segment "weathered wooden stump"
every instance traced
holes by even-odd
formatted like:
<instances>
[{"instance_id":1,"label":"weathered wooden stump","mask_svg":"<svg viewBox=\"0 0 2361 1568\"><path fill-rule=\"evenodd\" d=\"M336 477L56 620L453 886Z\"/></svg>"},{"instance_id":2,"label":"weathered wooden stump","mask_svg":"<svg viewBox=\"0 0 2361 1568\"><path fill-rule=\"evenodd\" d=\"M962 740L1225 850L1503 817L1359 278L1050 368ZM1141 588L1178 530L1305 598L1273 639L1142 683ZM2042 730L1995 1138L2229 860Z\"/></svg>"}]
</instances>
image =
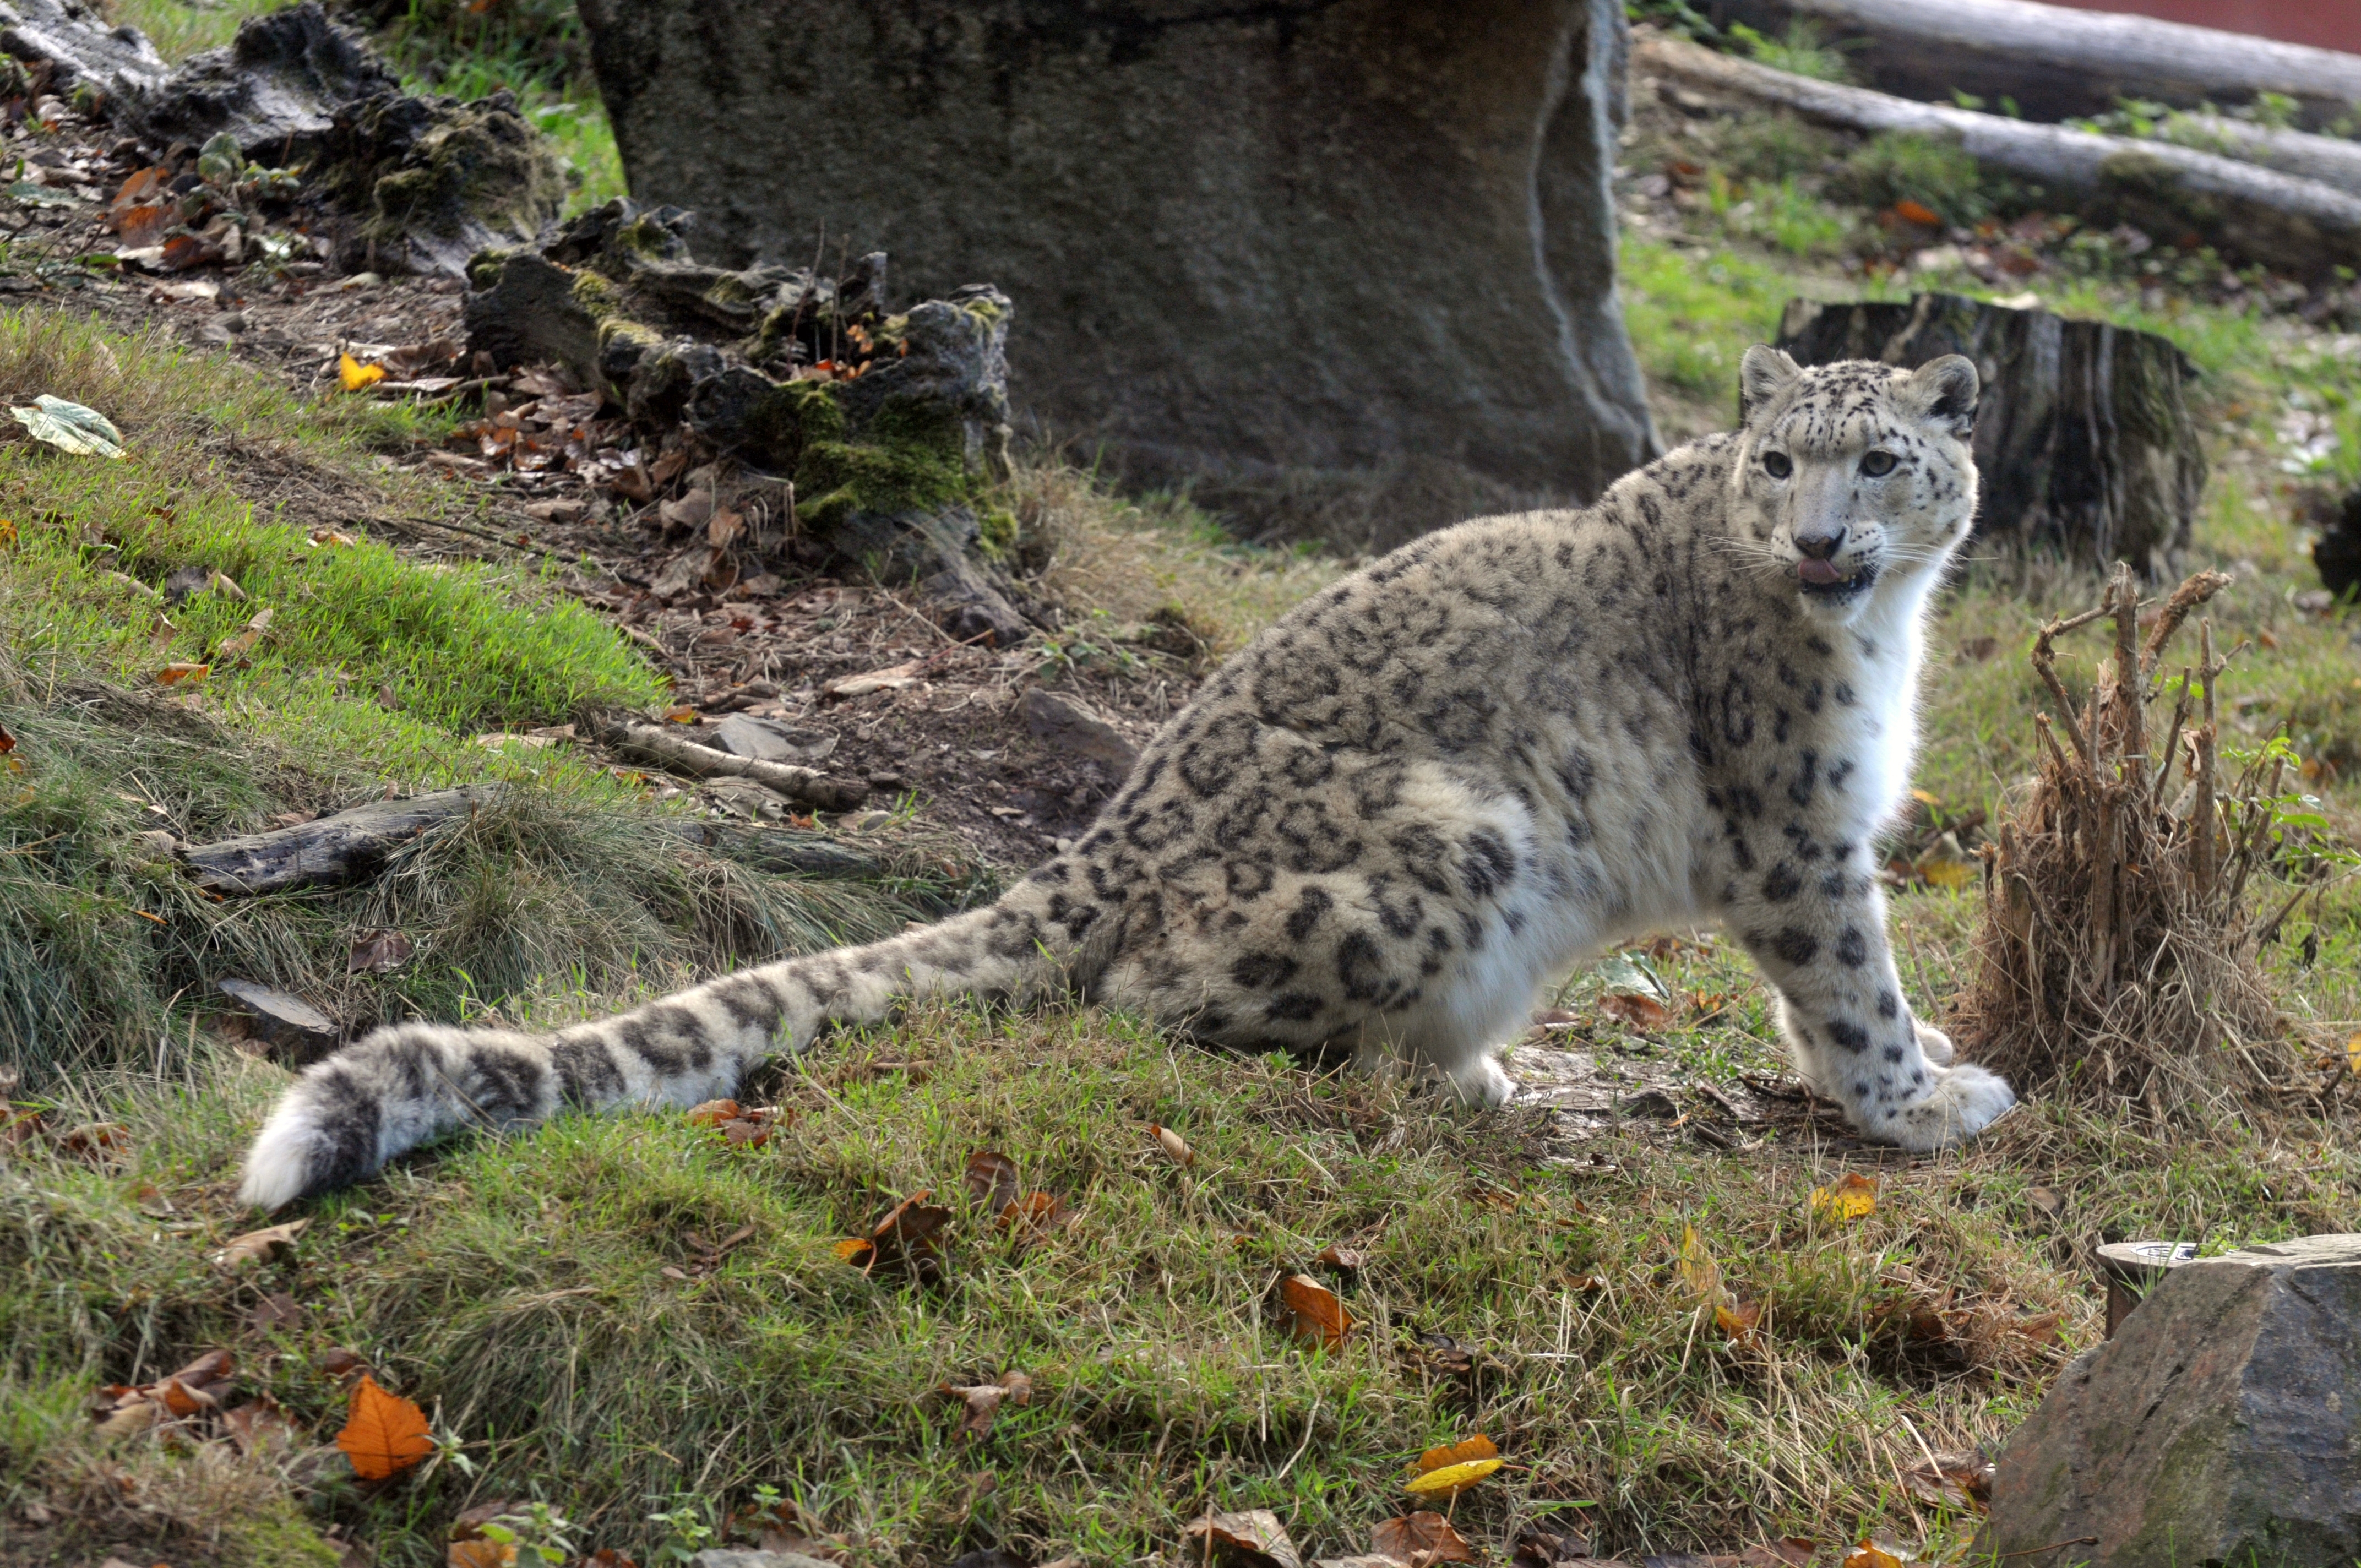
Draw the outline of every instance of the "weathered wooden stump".
<instances>
[{"instance_id":1,"label":"weathered wooden stump","mask_svg":"<svg viewBox=\"0 0 2361 1568\"><path fill-rule=\"evenodd\" d=\"M2069 319L2040 309L2017 310L1932 292L1904 301L1830 304L1795 299L1784 309L1777 345L1806 366L1859 357L1912 368L1947 354L1963 354L1975 363L1983 384L1973 448L1983 487L1976 530L1980 535L2048 548L2100 571L2123 559L2152 579L2169 574L2172 555L2186 546L2208 472L2184 393L2197 373L2177 346L2160 337L2096 321Z\"/></svg>"},{"instance_id":2,"label":"weathered wooden stump","mask_svg":"<svg viewBox=\"0 0 2361 1568\"><path fill-rule=\"evenodd\" d=\"M584 0L595 63L635 197L696 210L700 259L807 266L885 250L906 297L939 296L982 278L1005 290L1027 327L1008 386L1017 409L1137 476L1193 480L1197 498L1265 521L1380 545L1473 512L1542 499L1586 499L1655 451L1643 389L1614 294L1614 214L1607 186L1621 111L1624 18L1615 0L1295 0L1243 7L1204 0L1110 0L1085 7L1024 0L924 0L891 6L789 0Z\"/></svg>"}]
</instances>

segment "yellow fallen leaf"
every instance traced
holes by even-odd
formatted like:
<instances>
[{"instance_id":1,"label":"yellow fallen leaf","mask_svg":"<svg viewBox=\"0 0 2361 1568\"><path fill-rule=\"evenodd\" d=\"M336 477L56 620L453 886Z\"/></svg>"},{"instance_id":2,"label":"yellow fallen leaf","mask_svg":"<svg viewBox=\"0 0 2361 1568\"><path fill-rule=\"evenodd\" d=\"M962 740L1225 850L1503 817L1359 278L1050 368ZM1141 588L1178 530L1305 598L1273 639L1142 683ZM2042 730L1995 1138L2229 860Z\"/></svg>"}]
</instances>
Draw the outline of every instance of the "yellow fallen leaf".
<instances>
[{"instance_id":1,"label":"yellow fallen leaf","mask_svg":"<svg viewBox=\"0 0 2361 1568\"><path fill-rule=\"evenodd\" d=\"M1861 1218L1875 1212L1877 1204L1877 1181L1858 1172L1847 1172L1837 1183L1814 1189L1810 1196L1810 1208L1815 1214L1842 1222Z\"/></svg>"},{"instance_id":2,"label":"yellow fallen leaf","mask_svg":"<svg viewBox=\"0 0 2361 1568\"><path fill-rule=\"evenodd\" d=\"M1971 862L1940 857L1932 857L1921 861L1914 868L1928 883L1951 891L1958 891L1967 886L1977 875L1977 867Z\"/></svg>"},{"instance_id":3,"label":"yellow fallen leaf","mask_svg":"<svg viewBox=\"0 0 2361 1568\"><path fill-rule=\"evenodd\" d=\"M1697 1235L1693 1226L1686 1227L1677 1266L1678 1277L1685 1288L1700 1302L1719 1306L1724 1303L1726 1297L1718 1263Z\"/></svg>"},{"instance_id":4,"label":"yellow fallen leaf","mask_svg":"<svg viewBox=\"0 0 2361 1568\"><path fill-rule=\"evenodd\" d=\"M0 548L14 545L17 541L17 529L13 521L5 518L0 518Z\"/></svg>"},{"instance_id":5,"label":"yellow fallen leaf","mask_svg":"<svg viewBox=\"0 0 2361 1568\"><path fill-rule=\"evenodd\" d=\"M339 355L338 374L343 389L348 392L358 391L385 378L387 372L381 365L363 365L348 353Z\"/></svg>"},{"instance_id":6,"label":"yellow fallen leaf","mask_svg":"<svg viewBox=\"0 0 2361 1568\"><path fill-rule=\"evenodd\" d=\"M1842 1559L1841 1568L1905 1568L1903 1559L1878 1542L1864 1540Z\"/></svg>"},{"instance_id":7,"label":"yellow fallen leaf","mask_svg":"<svg viewBox=\"0 0 2361 1568\"><path fill-rule=\"evenodd\" d=\"M2361 1034L2356 1034L2348 1040L2345 1047L2348 1062L2352 1069L2357 1074L2361 1074Z\"/></svg>"},{"instance_id":8,"label":"yellow fallen leaf","mask_svg":"<svg viewBox=\"0 0 2361 1568\"><path fill-rule=\"evenodd\" d=\"M1930 807L1938 807L1941 804L1939 796L1929 791L1920 788L1913 788L1910 793L1913 799L1921 805Z\"/></svg>"},{"instance_id":9,"label":"yellow fallen leaf","mask_svg":"<svg viewBox=\"0 0 2361 1568\"><path fill-rule=\"evenodd\" d=\"M1497 1458L1465 1461L1427 1471L1404 1482L1405 1489L1422 1499L1439 1500L1455 1497L1503 1467L1505 1461Z\"/></svg>"}]
</instances>

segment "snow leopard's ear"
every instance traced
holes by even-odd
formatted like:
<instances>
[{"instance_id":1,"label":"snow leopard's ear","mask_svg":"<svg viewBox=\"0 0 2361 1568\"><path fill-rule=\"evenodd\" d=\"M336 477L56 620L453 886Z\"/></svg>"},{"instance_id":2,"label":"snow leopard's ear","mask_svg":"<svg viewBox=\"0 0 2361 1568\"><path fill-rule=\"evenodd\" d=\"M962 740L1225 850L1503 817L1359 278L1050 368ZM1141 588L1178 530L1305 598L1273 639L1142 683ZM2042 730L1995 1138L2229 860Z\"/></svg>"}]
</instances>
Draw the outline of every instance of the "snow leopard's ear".
<instances>
[{"instance_id":1,"label":"snow leopard's ear","mask_svg":"<svg viewBox=\"0 0 2361 1568\"><path fill-rule=\"evenodd\" d=\"M1763 345L1756 345L1746 350L1741 361L1740 378L1741 422L1751 421L1768 401L1802 375L1801 367L1784 351Z\"/></svg>"},{"instance_id":2,"label":"snow leopard's ear","mask_svg":"<svg viewBox=\"0 0 2361 1568\"><path fill-rule=\"evenodd\" d=\"M1980 378L1973 362L1960 355L1949 355L1934 359L1913 373L1903 385L1904 403L1928 420L1945 427L1957 438L1963 441L1972 437L1980 397Z\"/></svg>"}]
</instances>

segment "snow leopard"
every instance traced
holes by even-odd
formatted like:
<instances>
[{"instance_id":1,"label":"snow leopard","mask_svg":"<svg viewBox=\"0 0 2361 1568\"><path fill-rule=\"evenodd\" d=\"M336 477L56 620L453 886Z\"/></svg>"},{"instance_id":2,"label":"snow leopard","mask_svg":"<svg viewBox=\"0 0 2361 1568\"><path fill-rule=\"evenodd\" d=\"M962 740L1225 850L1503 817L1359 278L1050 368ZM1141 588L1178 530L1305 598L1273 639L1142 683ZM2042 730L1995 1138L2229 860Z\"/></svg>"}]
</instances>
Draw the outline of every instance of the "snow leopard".
<instances>
[{"instance_id":1,"label":"snow leopard","mask_svg":"<svg viewBox=\"0 0 2361 1568\"><path fill-rule=\"evenodd\" d=\"M1912 1013L1889 949L1874 841L1906 795L1929 600L1975 514L1977 370L1956 355L1911 370L1856 360L1804 368L1781 351L1756 345L1741 365L1741 429L1688 444L1615 482L1592 506L1477 519L1422 536L1299 603L1229 659L1148 744L1087 832L989 905L875 943L748 967L611 1017L543 1033L410 1022L385 1026L302 1072L265 1124L246 1164L242 1197L267 1209L367 1177L390 1158L462 1124L515 1128L571 1110L689 1104L730 1094L752 1064L838 1025L884 1020L916 999L967 992L1021 1004L1060 993L1133 1011L1209 1046L1348 1054L1362 1069L1420 1073L1476 1108L1508 1102L1515 1085L1499 1059L1545 985L1618 941L1675 925L1720 923L1776 990L1778 1023L1800 1076L1867 1137L1928 1151L1976 1134L2012 1107L2012 1091Z\"/></svg>"}]
</instances>

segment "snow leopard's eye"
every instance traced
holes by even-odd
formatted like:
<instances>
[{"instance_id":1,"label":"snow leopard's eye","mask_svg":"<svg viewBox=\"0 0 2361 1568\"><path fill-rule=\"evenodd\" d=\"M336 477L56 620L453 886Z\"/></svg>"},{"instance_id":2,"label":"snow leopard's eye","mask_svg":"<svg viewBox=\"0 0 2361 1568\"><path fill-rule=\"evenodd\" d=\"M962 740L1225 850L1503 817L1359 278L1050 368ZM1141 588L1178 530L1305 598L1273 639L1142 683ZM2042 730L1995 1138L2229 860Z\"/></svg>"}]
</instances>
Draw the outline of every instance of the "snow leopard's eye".
<instances>
[{"instance_id":1,"label":"snow leopard's eye","mask_svg":"<svg viewBox=\"0 0 2361 1568\"><path fill-rule=\"evenodd\" d=\"M1784 479L1792 474L1792 463L1785 454L1774 451L1763 454L1762 460L1764 470L1773 477Z\"/></svg>"},{"instance_id":2,"label":"snow leopard's eye","mask_svg":"<svg viewBox=\"0 0 2361 1568\"><path fill-rule=\"evenodd\" d=\"M1865 454L1861 461L1861 471L1868 477L1878 477L1890 474L1896 466L1896 458L1890 453L1875 449Z\"/></svg>"}]
</instances>

